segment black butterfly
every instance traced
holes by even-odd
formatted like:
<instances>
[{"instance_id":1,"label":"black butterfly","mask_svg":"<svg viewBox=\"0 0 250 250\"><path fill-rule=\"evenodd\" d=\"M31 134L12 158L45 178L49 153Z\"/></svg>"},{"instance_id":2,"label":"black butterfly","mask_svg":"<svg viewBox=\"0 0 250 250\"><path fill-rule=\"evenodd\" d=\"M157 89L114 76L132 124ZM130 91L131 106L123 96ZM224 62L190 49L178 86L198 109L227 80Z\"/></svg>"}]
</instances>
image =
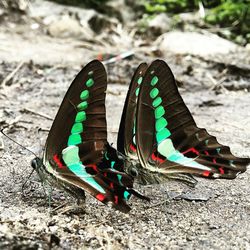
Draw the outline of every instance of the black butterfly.
<instances>
[{"instance_id":1,"label":"black butterfly","mask_svg":"<svg viewBox=\"0 0 250 250\"><path fill-rule=\"evenodd\" d=\"M107 139L107 132L105 102L107 83L107 76L104 66L99 61L95 60L86 65L75 78L68 90L63 100L49 133L46 144L43 159L36 158L32 161L32 165L43 179L57 187L62 188L75 197L79 199L85 199L84 191L88 192L97 199L105 204L110 203L117 209L127 213L130 209L126 202L130 197L133 194L141 198L145 198L133 189L133 178L124 172L124 160L118 156L117 151L108 144Z\"/></svg>"},{"instance_id":2,"label":"black butterfly","mask_svg":"<svg viewBox=\"0 0 250 250\"><path fill-rule=\"evenodd\" d=\"M209 178L220 178L233 179L240 173L246 171L246 166L250 163L250 159L236 157L230 152L230 148L219 143L215 137L211 135L203 128L198 128L191 114L182 99L178 91L173 74L167 64L161 60L156 60L148 68L146 64L141 64L136 71L131 82L124 107L120 125L117 144L118 144L118 150L134 161L140 162L126 169L127 172L137 177L138 183L145 184L160 183L169 178L180 180L193 185L197 182L191 175L196 175Z\"/></svg>"}]
</instances>

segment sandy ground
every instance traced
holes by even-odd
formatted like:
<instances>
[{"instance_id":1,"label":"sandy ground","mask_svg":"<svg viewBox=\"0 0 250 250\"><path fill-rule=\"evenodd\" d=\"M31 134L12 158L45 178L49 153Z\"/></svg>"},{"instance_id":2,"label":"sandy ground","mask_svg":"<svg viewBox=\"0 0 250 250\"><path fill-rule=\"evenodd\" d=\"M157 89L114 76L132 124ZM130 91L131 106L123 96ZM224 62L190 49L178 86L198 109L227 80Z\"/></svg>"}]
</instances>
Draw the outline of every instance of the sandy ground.
<instances>
[{"instance_id":1,"label":"sandy ground","mask_svg":"<svg viewBox=\"0 0 250 250\"><path fill-rule=\"evenodd\" d=\"M5 138L0 137L0 174L0 249L84 249L88 248L103 249L250 249L250 174L249 170L233 181L200 179L196 189L190 189L183 185L171 182L166 184L146 187L135 186L152 199L150 204L133 198L129 201L133 209L129 214L122 214L103 205L88 195L85 206L79 214L65 213L65 208L76 203L60 190L54 190L50 208L38 178L35 173L28 179L31 170L30 163L33 155ZM23 61L24 63L9 82L4 86L0 84L0 125L5 127L9 136L37 154L41 154L47 134L52 122L49 117L53 118L70 83L81 66L95 55L90 52L83 61L68 59L64 66L56 56L54 61L43 59L29 63L27 58L9 57L2 51L3 58L0 67L0 83ZM250 113L249 74L241 77L238 73L226 73L231 90L220 88L214 88L208 73L216 78L218 71L216 63L210 64L201 59L170 54L167 60L183 84L181 91L183 97L200 127L206 127L209 132L217 136L220 142L230 146L235 155L250 157ZM109 141L115 143L122 109L128 85L119 83L129 82L133 70L140 60L135 54L133 60L120 62L108 68L110 83L107 94L107 113ZM41 58L47 46L46 42L40 53L35 58ZM10 40L11 35L4 32L0 36ZM186 73L191 64L194 69L194 74ZM47 42L57 44L58 40L46 38ZM68 42L66 47L74 49L75 43ZM173 199L167 203L167 191ZM19 37L14 41L21 41L23 36L13 35ZM21 187L27 181L23 193ZM44 43L40 39L39 47ZM36 47L33 41L31 48ZM149 56L144 59L150 62ZM177 196L183 193L182 198Z\"/></svg>"}]
</instances>

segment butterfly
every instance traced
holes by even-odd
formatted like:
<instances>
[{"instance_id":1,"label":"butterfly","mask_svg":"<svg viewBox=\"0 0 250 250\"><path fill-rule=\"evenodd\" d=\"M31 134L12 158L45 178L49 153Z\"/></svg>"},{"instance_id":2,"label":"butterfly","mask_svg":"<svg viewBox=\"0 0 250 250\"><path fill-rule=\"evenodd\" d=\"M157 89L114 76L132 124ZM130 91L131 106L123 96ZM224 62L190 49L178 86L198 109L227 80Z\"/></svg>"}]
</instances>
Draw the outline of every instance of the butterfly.
<instances>
[{"instance_id":1,"label":"butterfly","mask_svg":"<svg viewBox=\"0 0 250 250\"><path fill-rule=\"evenodd\" d=\"M155 60L149 67L144 63L138 67L131 81L124 106L118 134L117 145L118 150L124 154L135 163L125 170L136 178L140 184L146 184L161 183L168 179L174 179L182 181L194 187L197 182L193 175L208 178L220 178L233 179L240 173L246 171L247 164L250 164L250 159L236 157L231 153L230 148L221 144L217 141L216 137L209 134L205 128L198 128L190 112L184 102L179 92L172 72L168 65L162 60Z\"/></svg>"},{"instance_id":2,"label":"butterfly","mask_svg":"<svg viewBox=\"0 0 250 250\"><path fill-rule=\"evenodd\" d=\"M117 152L107 141L107 131L105 101L107 84L107 77L105 69L101 62L94 60L85 66L76 77L69 88L64 98L50 130L46 143L43 158L36 157L32 162L32 166L44 180L66 191L70 194L78 199L85 200L85 190L98 200L106 204L111 204L114 208L123 212L127 212L131 209L127 203L132 194L143 199L148 199L133 189L133 178L124 172L124 159Z\"/></svg>"}]
</instances>

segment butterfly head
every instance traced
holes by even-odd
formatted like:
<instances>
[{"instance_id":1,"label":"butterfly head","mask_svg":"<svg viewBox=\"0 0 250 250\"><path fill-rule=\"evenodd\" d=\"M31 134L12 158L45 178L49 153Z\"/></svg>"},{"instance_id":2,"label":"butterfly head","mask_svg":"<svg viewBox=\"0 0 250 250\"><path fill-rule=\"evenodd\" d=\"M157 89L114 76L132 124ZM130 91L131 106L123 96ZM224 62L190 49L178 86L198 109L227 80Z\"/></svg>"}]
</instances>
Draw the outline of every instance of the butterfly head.
<instances>
[{"instance_id":1,"label":"butterfly head","mask_svg":"<svg viewBox=\"0 0 250 250\"><path fill-rule=\"evenodd\" d=\"M42 159L38 157L36 157L31 161L31 165L34 170L39 171L39 170L43 164Z\"/></svg>"},{"instance_id":2,"label":"butterfly head","mask_svg":"<svg viewBox=\"0 0 250 250\"><path fill-rule=\"evenodd\" d=\"M134 178L138 177L139 173L138 172L138 166L136 166L140 164L136 163L135 163L126 159L124 162L125 172Z\"/></svg>"}]
</instances>

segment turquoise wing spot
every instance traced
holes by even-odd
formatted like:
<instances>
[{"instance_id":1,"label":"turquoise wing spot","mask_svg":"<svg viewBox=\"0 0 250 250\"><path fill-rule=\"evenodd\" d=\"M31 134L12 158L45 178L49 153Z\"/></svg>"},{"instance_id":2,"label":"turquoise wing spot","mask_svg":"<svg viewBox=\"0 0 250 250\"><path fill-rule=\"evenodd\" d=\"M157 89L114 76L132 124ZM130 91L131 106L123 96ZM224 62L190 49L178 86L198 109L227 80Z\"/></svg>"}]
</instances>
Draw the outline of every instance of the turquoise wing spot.
<instances>
[{"instance_id":1,"label":"turquoise wing spot","mask_svg":"<svg viewBox=\"0 0 250 250\"><path fill-rule=\"evenodd\" d=\"M69 146L62 151L62 156L63 160L69 169L78 177L93 187L101 193L105 193L105 191L95 180L91 175L87 173L85 168L81 161L80 162L79 151L79 147L75 146Z\"/></svg>"},{"instance_id":2,"label":"turquoise wing spot","mask_svg":"<svg viewBox=\"0 0 250 250\"><path fill-rule=\"evenodd\" d=\"M62 151L62 157L66 165L71 165L75 163L80 161L79 154L78 156L79 150L80 149L76 146L70 146L66 148Z\"/></svg>"},{"instance_id":3,"label":"turquoise wing spot","mask_svg":"<svg viewBox=\"0 0 250 250\"><path fill-rule=\"evenodd\" d=\"M80 95L80 99L84 101L85 100L89 98L89 91L87 90L83 90L85 91L82 91Z\"/></svg>"},{"instance_id":4,"label":"turquoise wing spot","mask_svg":"<svg viewBox=\"0 0 250 250\"><path fill-rule=\"evenodd\" d=\"M160 106L156 108L155 111L155 118L158 119L162 117L165 113L165 110L163 106Z\"/></svg>"},{"instance_id":5,"label":"turquoise wing spot","mask_svg":"<svg viewBox=\"0 0 250 250\"><path fill-rule=\"evenodd\" d=\"M94 80L91 78L86 81L86 86L89 87L93 86L94 84Z\"/></svg>"},{"instance_id":6,"label":"turquoise wing spot","mask_svg":"<svg viewBox=\"0 0 250 250\"><path fill-rule=\"evenodd\" d=\"M177 151L176 153L169 156L168 159L170 161L175 162L183 160L183 158L185 158L181 153L180 155Z\"/></svg>"},{"instance_id":7,"label":"turquoise wing spot","mask_svg":"<svg viewBox=\"0 0 250 250\"><path fill-rule=\"evenodd\" d=\"M229 163L231 167L235 167L236 169L236 167L233 160L230 160Z\"/></svg>"},{"instance_id":8,"label":"turquoise wing spot","mask_svg":"<svg viewBox=\"0 0 250 250\"><path fill-rule=\"evenodd\" d=\"M150 92L150 96L153 100L159 93L159 90L157 88L153 88Z\"/></svg>"},{"instance_id":9,"label":"turquoise wing spot","mask_svg":"<svg viewBox=\"0 0 250 250\"><path fill-rule=\"evenodd\" d=\"M109 158L107 152L105 152L105 155L104 155L107 160L109 160Z\"/></svg>"},{"instance_id":10,"label":"turquoise wing spot","mask_svg":"<svg viewBox=\"0 0 250 250\"><path fill-rule=\"evenodd\" d=\"M127 200L131 197L131 195L128 191L124 191L124 195L123 193L124 197L124 199Z\"/></svg>"},{"instance_id":11,"label":"turquoise wing spot","mask_svg":"<svg viewBox=\"0 0 250 250\"><path fill-rule=\"evenodd\" d=\"M142 83L143 77L139 77L137 83L140 85Z\"/></svg>"},{"instance_id":12,"label":"turquoise wing spot","mask_svg":"<svg viewBox=\"0 0 250 250\"><path fill-rule=\"evenodd\" d=\"M158 143L159 143L164 140L168 138L171 134L171 132L166 128L161 129L159 132L156 133L156 139Z\"/></svg>"},{"instance_id":13,"label":"turquoise wing spot","mask_svg":"<svg viewBox=\"0 0 250 250\"><path fill-rule=\"evenodd\" d=\"M158 77L156 76L154 76L151 81L151 86L155 86L156 85L158 81Z\"/></svg>"},{"instance_id":14,"label":"turquoise wing spot","mask_svg":"<svg viewBox=\"0 0 250 250\"><path fill-rule=\"evenodd\" d=\"M135 92L135 95L138 96L140 91L140 88L138 87Z\"/></svg>"},{"instance_id":15,"label":"turquoise wing spot","mask_svg":"<svg viewBox=\"0 0 250 250\"><path fill-rule=\"evenodd\" d=\"M80 111L87 109L88 105L87 101L85 101L81 102L81 103L77 105L77 109Z\"/></svg>"},{"instance_id":16,"label":"turquoise wing spot","mask_svg":"<svg viewBox=\"0 0 250 250\"><path fill-rule=\"evenodd\" d=\"M69 169L76 175L85 182L86 182L90 185L96 189L101 193L105 193L105 190L95 181L93 177L86 172L85 167L81 164L83 163L79 162L68 166Z\"/></svg>"},{"instance_id":17,"label":"turquoise wing spot","mask_svg":"<svg viewBox=\"0 0 250 250\"><path fill-rule=\"evenodd\" d=\"M115 161L111 161L111 168L114 169Z\"/></svg>"},{"instance_id":18,"label":"turquoise wing spot","mask_svg":"<svg viewBox=\"0 0 250 250\"><path fill-rule=\"evenodd\" d=\"M71 133L72 134L79 134L83 132L83 124L81 123L76 123L72 126Z\"/></svg>"},{"instance_id":19,"label":"turquoise wing spot","mask_svg":"<svg viewBox=\"0 0 250 250\"><path fill-rule=\"evenodd\" d=\"M159 106L162 102L162 98L158 96L156 99L155 98L152 104L154 108L155 107Z\"/></svg>"},{"instance_id":20,"label":"turquoise wing spot","mask_svg":"<svg viewBox=\"0 0 250 250\"><path fill-rule=\"evenodd\" d=\"M156 130L157 132L161 130L167 126L168 124L167 120L163 117L159 117L161 118L157 119L155 124Z\"/></svg>"},{"instance_id":21,"label":"turquoise wing spot","mask_svg":"<svg viewBox=\"0 0 250 250\"><path fill-rule=\"evenodd\" d=\"M68 146L80 144L82 141L80 134L71 134L69 137L68 142Z\"/></svg>"},{"instance_id":22,"label":"turquoise wing spot","mask_svg":"<svg viewBox=\"0 0 250 250\"><path fill-rule=\"evenodd\" d=\"M77 113L75 120L76 123L82 122L86 120L86 112L85 111L81 111Z\"/></svg>"},{"instance_id":23,"label":"turquoise wing spot","mask_svg":"<svg viewBox=\"0 0 250 250\"><path fill-rule=\"evenodd\" d=\"M122 180L122 175L118 174L117 173L117 177L119 182L122 187L123 185L123 184L121 180Z\"/></svg>"},{"instance_id":24,"label":"turquoise wing spot","mask_svg":"<svg viewBox=\"0 0 250 250\"><path fill-rule=\"evenodd\" d=\"M158 143L157 149L160 154L166 157L168 157L174 153L176 151L171 140L169 139L167 139L163 141L159 144Z\"/></svg>"}]
</instances>

